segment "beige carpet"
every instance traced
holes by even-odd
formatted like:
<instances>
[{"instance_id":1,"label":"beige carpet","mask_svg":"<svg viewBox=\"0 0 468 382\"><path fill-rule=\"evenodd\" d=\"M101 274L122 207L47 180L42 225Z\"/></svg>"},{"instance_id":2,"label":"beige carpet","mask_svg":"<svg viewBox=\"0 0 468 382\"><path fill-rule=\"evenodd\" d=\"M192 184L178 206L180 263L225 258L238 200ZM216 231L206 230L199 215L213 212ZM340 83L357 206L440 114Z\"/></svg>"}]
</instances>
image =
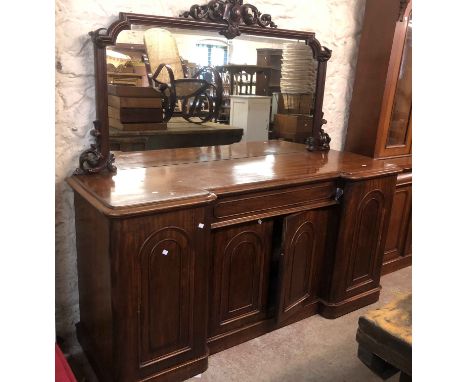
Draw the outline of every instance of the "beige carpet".
<instances>
[{"instance_id":1,"label":"beige carpet","mask_svg":"<svg viewBox=\"0 0 468 382\"><path fill-rule=\"evenodd\" d=\"M382 381L357 359L357 344L355 340L358 317L368 310L383 305L402 292L409 292L412 288L411 267L382 277L381 283L383 288L379 302L334 320L328 320L317 315L216 354L210 357L208 370L200 376L189 379L189 382L313 382L365 382ZM88 382L97 381L85 361L81 360L81 369ZM398 381L398 374L386 381L391 382ZM79 378L79 382L84 380Z\"/></svg>"}]
</instances>

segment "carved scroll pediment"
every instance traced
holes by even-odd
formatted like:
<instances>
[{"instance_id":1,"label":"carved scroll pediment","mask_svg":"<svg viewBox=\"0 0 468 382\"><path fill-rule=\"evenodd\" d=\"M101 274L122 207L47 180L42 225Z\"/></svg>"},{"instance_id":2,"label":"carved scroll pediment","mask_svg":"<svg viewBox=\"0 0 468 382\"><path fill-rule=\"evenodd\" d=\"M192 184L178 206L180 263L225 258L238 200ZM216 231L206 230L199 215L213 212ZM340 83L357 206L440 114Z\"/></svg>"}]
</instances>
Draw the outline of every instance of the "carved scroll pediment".
<instances>
[{"instance_id":1,"label":"carved scroll pediment","mask_svg":"<svg viewBox=\"0 0 468 382\"><path fill-rule=\"evenodd\" d=\"M265 28L269 27L274 28L278 27L272 20L271 15L267 14L263 14L254 6L250 4L243 4L243 0L211 0L205 5L200 5L196 4L191 7L189 11L184 12L179 16L187 18L190 17L199 21L208 21L226 24L226 27L219 32L229 39L233 39L241 34L239 28L240 25L255 26Z\"/></svg>"}]
</instances>

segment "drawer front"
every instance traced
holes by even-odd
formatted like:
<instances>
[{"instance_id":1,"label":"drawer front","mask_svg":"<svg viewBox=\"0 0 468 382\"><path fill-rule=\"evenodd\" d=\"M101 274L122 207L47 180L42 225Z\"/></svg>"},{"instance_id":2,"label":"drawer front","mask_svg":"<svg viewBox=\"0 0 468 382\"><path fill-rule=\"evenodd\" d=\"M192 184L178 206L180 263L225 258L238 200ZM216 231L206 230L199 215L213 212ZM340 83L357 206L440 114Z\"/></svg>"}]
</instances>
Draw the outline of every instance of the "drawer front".
<instances>
[{"instance_id":1,"label":"drawer front","mask_svg":"<svg viewBox=\"0 0 468 382\"><path fill-rule=\"evenodd\" d=\"M214 209L214 213L215 219L232 219L249 214L255 215L281 209L293 208L301 205L324 202L333 200L336 190L336 182L325 182L311 185L294 187L278 190L253 193L245 195L220 199Z\"/></svg>"}]
</instances>

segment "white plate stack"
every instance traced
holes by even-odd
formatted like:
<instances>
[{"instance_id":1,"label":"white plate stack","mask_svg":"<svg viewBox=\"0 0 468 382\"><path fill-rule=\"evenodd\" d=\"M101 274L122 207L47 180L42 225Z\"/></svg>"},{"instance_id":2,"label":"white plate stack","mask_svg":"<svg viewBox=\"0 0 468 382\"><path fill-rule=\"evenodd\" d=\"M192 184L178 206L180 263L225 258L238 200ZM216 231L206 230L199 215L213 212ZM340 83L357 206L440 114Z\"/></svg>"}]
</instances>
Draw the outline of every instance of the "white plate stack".
<instances>
[{"instance_id":1,"label":"white plate stack","mask_svg":"<svg viewBox=\"0 0 468 382\"><path fill-rule=\"evenodd\" d=\"M317 63L313 56L311 48L304 43L297 42L295 43L288 43L283 46L283 54L280 85L282 93L297 94L312 94L315 92Z\"/></svg>"}]
</instances>

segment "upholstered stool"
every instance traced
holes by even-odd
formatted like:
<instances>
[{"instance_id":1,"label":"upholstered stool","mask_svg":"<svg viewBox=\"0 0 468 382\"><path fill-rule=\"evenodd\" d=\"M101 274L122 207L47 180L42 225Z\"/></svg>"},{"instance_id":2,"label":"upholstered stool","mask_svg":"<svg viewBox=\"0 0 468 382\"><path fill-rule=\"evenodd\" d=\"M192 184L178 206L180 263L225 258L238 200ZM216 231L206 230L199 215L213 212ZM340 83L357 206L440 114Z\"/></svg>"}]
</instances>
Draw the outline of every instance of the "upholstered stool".
<instances>
[{"instance_id":1,"label":"upholstered stool","mask_svg":"<svg viewBox=\"0 0 468 382\"><path fill-rule=\"evenodd\" d=\"M358 356L365 365L382 378L386 379L400 371L401 371L400 381L411 381L412 369L412 294L407 294L378 309L367 312L364 316L360 317L356 338L359 345L358 352Z\"/></svg>"}]
</instances>

